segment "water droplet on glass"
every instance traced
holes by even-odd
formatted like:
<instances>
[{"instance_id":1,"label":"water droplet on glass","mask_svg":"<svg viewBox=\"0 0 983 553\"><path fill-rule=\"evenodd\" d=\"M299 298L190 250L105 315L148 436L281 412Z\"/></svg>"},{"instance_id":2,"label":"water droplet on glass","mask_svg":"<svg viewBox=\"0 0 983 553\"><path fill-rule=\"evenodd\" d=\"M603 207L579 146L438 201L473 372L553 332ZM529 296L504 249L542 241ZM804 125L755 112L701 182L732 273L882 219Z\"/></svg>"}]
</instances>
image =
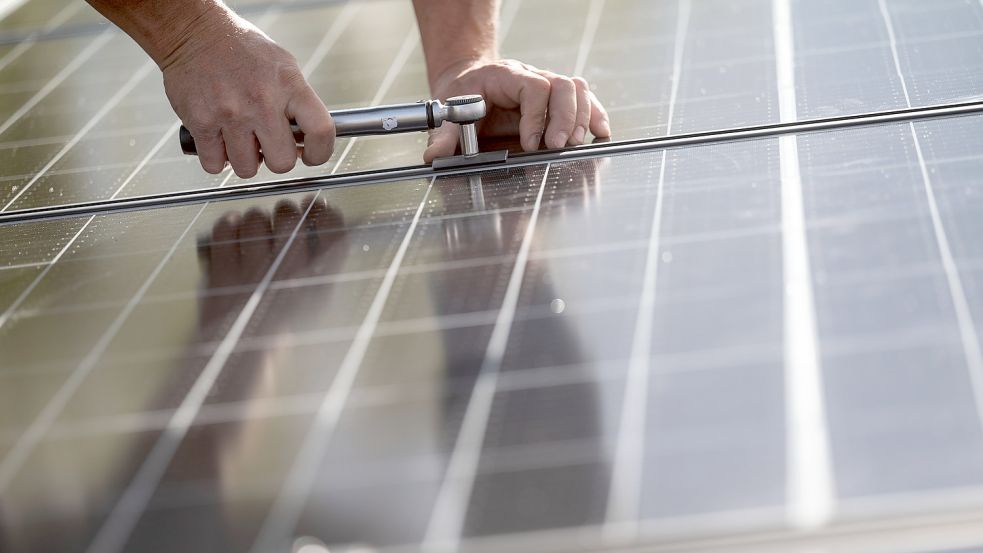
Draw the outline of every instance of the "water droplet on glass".
<instances>
[{"instance_id":1,"label":"water droplet on glass","mask_svg":"<svg viewBox=\"0 0 983 553\"><path fill-rule=\"evenodd\" d=\"M564 312L566 307L566 304L564 300L558 298L551 301L550 306L550 310L555 314L560 314Z\"/></svg>"},{"instance_id":2,"label":"water droplet on glass","mask_svg":"<svg viewBox=\"0 0 983 553\"><path fill-rule=\"evenodd\" d=\"M370 250L370 246L368 244L364 244L362 247L362 251L364 252L368 252Z\"/></svg>"}]
</instances>

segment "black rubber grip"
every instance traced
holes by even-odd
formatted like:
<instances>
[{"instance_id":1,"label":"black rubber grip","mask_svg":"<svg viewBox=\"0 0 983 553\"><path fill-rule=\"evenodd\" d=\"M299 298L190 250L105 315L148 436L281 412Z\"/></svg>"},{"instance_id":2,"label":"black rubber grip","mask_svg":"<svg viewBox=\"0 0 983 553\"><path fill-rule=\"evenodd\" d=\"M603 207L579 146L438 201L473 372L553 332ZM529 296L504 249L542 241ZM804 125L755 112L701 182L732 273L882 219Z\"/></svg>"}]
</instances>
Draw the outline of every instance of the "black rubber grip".
<instances>
[{"instance_id":1,"label":"black rubber grip","mask_svg":"<svg viewBox=\"0 0 983 553\"><path fill-rule=\"evenodd\" d=\"M183 153L187 155L197 155L197 150L194 138L188 129L183 124L179 130L179 139ZM300 130L295 121L291 119L290 123L292 132L293 132L296 143L299 145L303 144L303 134Z\"/></svg>"}]
</instances>

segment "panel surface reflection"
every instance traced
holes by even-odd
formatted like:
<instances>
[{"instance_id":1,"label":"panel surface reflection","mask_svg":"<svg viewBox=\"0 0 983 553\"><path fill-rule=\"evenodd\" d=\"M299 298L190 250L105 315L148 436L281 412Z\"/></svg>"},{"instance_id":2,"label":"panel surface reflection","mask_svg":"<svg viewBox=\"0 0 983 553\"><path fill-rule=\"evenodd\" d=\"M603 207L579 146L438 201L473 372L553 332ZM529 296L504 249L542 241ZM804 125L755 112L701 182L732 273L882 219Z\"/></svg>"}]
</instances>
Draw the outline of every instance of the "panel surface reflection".
<instances>
[{"instance_id":1,"label":"panel surface reflection","mask_svg":"<svg viewBox=\"0 0 983 553\"><path fill-rule=\"evenodd\" d=\"M148 551L181 549L276 550L303 538L336 547L415 548L458 542L463 549L593 549L612 542L604 529L636 523L639 541L660 540L672 520L694 525L678 539L726 534L731 525L785 531L790 456L785 340L782 193L776 142L757 141L500 170L474 175L329 189L304 194L0 227L11 245L0 340L0 482L5 550L82 551L92 542ZM894 511L886 497L901 492L928 502L954 487L966 498L982 478L975 468L982 434L971 391L973 358L951 298L964 298L971 317L978 311L978 253L970 238L977 157L963 153L979 135L979 117L916 125L942 227L935 227L907 125L799 137L807 237L814 281L820 361L837 505L832 524ZM948 273L935 233L944 231L958 274ZM58 241L77 233L78 243L52 264ZM905 461L891 470L870 470L888 459ZM963 284L961 297L950 289L955 276Z\"/></svg>"}]
</instances>

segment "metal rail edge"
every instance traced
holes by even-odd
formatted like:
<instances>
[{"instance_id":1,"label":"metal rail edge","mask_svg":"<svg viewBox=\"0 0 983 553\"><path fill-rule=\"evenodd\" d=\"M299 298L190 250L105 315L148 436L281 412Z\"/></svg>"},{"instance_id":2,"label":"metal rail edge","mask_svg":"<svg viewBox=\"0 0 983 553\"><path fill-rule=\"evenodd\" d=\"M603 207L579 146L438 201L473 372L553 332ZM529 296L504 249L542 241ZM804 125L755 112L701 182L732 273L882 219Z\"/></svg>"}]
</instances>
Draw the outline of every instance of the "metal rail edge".
<instances>
[{"instance_id":1,"label":"metal rail edge","mask_svg":"<svg viewBox=\"0 0 983 553\"><path fill-rule=\"evenodd\" d=\"M128 211L136 211L217 201L224 201L317 190L323 188L362 185L417 179L475 174L546 163L557 163L650 151L716 144L737 141L766 139L787 135L819 132L983 114L983 100L876 112L870 113L675 135L664 137L597 143L567 149L515 154L502 164L437 171L426 165L356 172L320 177L310 177L236 185L222 188L200 189L32 208L0 213L0 225L51 220Z\"/></svg>"}]
</instances>

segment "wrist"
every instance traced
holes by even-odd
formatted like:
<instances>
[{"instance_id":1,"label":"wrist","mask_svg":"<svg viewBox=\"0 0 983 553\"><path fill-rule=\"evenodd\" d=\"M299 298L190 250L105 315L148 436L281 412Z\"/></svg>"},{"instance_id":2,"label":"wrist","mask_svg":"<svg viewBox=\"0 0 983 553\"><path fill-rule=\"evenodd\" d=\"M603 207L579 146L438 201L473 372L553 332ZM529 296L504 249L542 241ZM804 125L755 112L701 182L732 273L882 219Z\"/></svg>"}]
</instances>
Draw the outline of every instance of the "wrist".
<instances>
[{"instance_id":1,"label":"wrist","mask_svg":"<svg viewBox=\"0 0 983 553\"><path fill-rule=\"evenodd\" d=\"M221 2L208 2L194 2L195 8L184 13L175 14L161 27L165 31L158 34L155 41L148 53L162 70L182 61L196 56L200 53L209 50L215 42L242 33L243 25L239 17Z\"/></svg>"}]
</instances>

